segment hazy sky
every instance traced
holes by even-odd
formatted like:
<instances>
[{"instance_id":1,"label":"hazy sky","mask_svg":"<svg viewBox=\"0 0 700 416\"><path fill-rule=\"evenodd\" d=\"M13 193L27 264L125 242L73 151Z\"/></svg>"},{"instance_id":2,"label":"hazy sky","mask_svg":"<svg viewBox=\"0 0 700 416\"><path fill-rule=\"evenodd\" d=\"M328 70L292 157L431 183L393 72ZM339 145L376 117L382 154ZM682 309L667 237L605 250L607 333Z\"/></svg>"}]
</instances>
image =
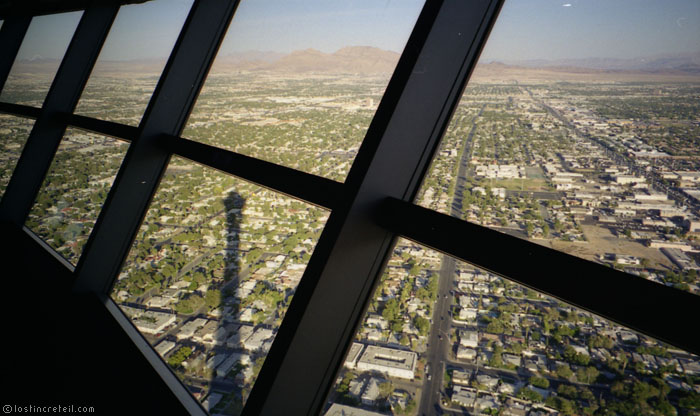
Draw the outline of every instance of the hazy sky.
<instances>
[{"instance_id":1,"label":"hazy sky","mask_svg":"<svg viewBox=\"0 0 700 416\"><path fill-rule=\"evenodd\" d=\"M629 58L659 54L696 51L700 50L700 0L565 0L561 1L543 0L506 0L482 56L483 60L555 59L572 58L607 57Z\"/></svg>"},{"instance_id":2,"label":"hazy sky","mask_svg":"<svg viewBox=\"0 0 700 416\"><path fill-rule=\"evenodd\" d=\"M482 60L556 59L567 58L610 57L627 58L665 53L696 51L700 49L700 0L507 0L483 55ZM256 50L287 52L311 47L330 53L346 45L368 45L396 51L402 50L423 4L421 0L242 0L221 50L222 55L237 51ZM166 56L174 43L191 4L192 0L157 0L144 4L124 6L120 11L100 58L111 60L137 59ZM76 12L61 15L38 17L33 20L20 52L21 60L34 57L61 58L82 13Z\"/></svg>"}]
</instances>

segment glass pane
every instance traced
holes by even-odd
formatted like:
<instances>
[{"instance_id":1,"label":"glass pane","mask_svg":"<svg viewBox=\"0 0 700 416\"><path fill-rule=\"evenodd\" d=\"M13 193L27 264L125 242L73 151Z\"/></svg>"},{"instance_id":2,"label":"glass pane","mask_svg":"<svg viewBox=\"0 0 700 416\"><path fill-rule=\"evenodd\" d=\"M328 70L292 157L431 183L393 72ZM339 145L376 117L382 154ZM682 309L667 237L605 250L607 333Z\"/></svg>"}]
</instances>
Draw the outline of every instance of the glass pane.
<instances>
[{"instance_id":1,"label":"glass pane","mask_svg":"<svg viewBox=\"0 0 700 416\"><path fill-rule=\"evenodd\" d=\"M700 35L700 4L677 0L661 4L626 1L613 2L597 1L562 4L509 0L505 5L454 116L417 201L421 205L525 239L684 290L699 294L697 232L700 228L700 123L700 78L697 41Z\"/></svg>"},{"instance_id":2,"label":"glass pane","mask_svg":"<svg viewBox=\"0 0 700 416\"><path fill-rule=\"evenodd\" d=\"M82 14L82 12L66 13L34 17L31 22L18 53L5 85L0 94L0 101L33 106L41 107L51 84L65 53Z\"/></svg>"},{"instance_id":3,"label":"glass pane","mask_svg":"<svg viewBox=\"0 0 700 416\"><path fill-rule=\"evenodd\" d=\"M424 1L380 2L365 0L353 2L331 1L282 2L246 0L241 2L185 130L182 136L340 181L345 179Z\"/></svg>"},{"instance_id":4,"label":"glass pane","mask_svg":"<svg viewBox=\"0 0 700 416\"><path fill-rule=\"evenodd\" d=\"M176 157L172 159L122 272L112 291L112 297L190 390L212 413L239 414L265 358L329 213L318 208Z\"/></svg>"},{"instance_id":5,"label":"glass pane","mask_svg":"<svg viewBox=\"0 0 700 416\"><path fill-rule=\"evenodd\" d=\"M25 225L43 239L71 263L76 264L119 169L129 144L114 139L75 129L68 129L63 138Z\"/></svg>"},{"instance_id":6,"label":"glass pane","mask_svg":"<svg viewBox=\"0 0 700 416\"><path fill-rule=\"evenodd\" d=\"M4 193L9 182L15 167L34 124L34 120L7 115L0 115L0 199Z\"/></svg>"},{"instance_id":7,"label":"glass pane","mask_svg":"<svg viewBox=\"0 0 700 416\"><path fill-rule=\"evenodd\" d=\"M697 406L700 395L695 391L700 373L700 357L681 351L513 283L467 264L405 240L399 240L330 396L325 415L352 414L353 407L379 413L433 415L448 413L507 415L547 415L557 411L565 415L613 415L690 414Z\"/></svg>"},{"instance_id":8,"label":"glass pane","mask_svg":"<svg viewBox=\"0 0 700 416\"><path fill-rule=\"evenodd\" d=\"M76 114L132 125L138 125L145 110L191 6L192 0L158 0L122 6L119 11L75 111Z\"/></svg>"}]
</instances>

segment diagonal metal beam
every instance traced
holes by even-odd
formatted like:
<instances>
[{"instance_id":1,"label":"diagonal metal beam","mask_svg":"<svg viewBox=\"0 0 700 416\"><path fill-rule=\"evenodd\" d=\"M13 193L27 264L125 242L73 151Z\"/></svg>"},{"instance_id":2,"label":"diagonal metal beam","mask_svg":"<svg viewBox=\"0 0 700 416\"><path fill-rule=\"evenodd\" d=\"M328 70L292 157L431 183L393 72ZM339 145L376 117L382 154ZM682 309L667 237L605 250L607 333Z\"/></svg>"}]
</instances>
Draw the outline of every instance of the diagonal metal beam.
<instances>
[{"instance_id":1,"label":"diagonal metal beam","mask_svg":"<svg viewBox=\"0 0 700 416\"><path fill-rule=\"evenodd\" d=\"M324 208L332 210L340 199L343 189L343 184L335 181L255 158L205 144L182 138L167 136L162 139L161 143L173 153L191 160L233 175L259 185Z\"/></svg>"},{"instance_id":2,"label":"diagonal metal beam","mask_svg":"<svg viewBox=\"0 0 700 416\"><path fill-rule=\"evenodd\" d=\"M80 129L131 142L137 136L139 131L137 127L122 124L74 114L63 114L58 116L68 126L76 127Z\"/></svg>"},{"instance_id":3,"label":"diagonal metal beam","mask_svg":"<svg viewBox=\"0 0 700 416\"><path fill-rule=\"evenodd\" d=\"M697 316L700 311L700 297L635 276L484 227L394 198L386 198L376 216L378 224L402 236L499 275L503 277L637 331L700 355L700 339L688 336L688 324L682 317Z\"/></svg>"},{"instance_id":4,"label":"diagonal metal beam","mask_svg":"<svg viewBox=\"0 0 700 416\"><path fill-rule=\"evenodd\" d=\"M8 114L17 116L30 118L37 119L41 113L41 109L34 107L25 105L17 104L10 103L0 102L0 113Z\"/></svg>"},{"instance_id":5,"label":"diagonal metal beam","mask_svg":"<svg viewBox=\"0 0 700 416\"><path fill-rule=\"evenodd\" d=\"M67 126L60 119L60 114L73 112L118 10L118 6L94 2L94 6L85 11L68 48L44 102L41 113L34 125L0 204L0 220L13 222L18 225L24 224Z\"/></svg>"},{"instance_id":6,"label":"diagonal metal beam","mask_svg":"<svg viewBox=\"0 0 700 416\"><path fill-rule=\"evenodd\" d=\"M181 133L239 1L221 0L196 0L193 5L163 72L109 194L76 268L73 289L78 292L94 292L103 299L106 305L113 308L109 295L113 283L128 253L170 158L171 152L159 143L163 135L177 136ZM185 386L160 358L147 345L135 330L128 333L139 346L148 361L191 414L206 414L203 408L188 392Z\"/></svg>"},{"instance_id":7,"label":"diagonal metal beam","mask_svg":"<svg viewBox=\"0 0 700 416\"><path fill-rule=\"evenodd\" d=\"M226 0L199 0L194 3L140 124L137 135L128 150L122 165L77 266L75 288L80 291L87 290L107 295L127 255L169 160L171 152L161 145L162 135L178 136L182 130L229 24L238 2Z\"/></svg>"},{"instance_id":8,"label":"diagonal metal beam","mask_svg":"<svg viewBox=\"0 0 700 416\"><path fill-rule=\"evenodd\" d=\"M500 1L474 0L427 1L419 18L346 181L344 198L330 216L244 409L244 415L319 414L379 278L394 239L393 234L374 222L370 214L387 195L409 200L413 198L463 89L500 6Z\"/></svg>"}]
</instances>

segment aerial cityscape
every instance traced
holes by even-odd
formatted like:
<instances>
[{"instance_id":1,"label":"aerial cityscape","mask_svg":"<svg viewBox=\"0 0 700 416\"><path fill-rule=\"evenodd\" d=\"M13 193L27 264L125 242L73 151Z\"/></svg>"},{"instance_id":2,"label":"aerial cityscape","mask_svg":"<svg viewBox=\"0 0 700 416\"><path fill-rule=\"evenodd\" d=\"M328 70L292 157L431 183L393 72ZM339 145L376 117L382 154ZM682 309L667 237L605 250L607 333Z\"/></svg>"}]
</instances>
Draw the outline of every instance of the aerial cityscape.
<instances>
[{"instance_id":1,"label":"aerial cityscape","mask_svg":"<svg viewBox=\"0 0 700 416\"><path fill-rule=\"evenodd\" d=\"M415 201L422 206L698 296L700 289L700 52L632 60L480 61L470 79ZM563 415L700 415L700 358L411 241L398 239L321 414L332 416L476 414L524 416ZM212 415L240 415L331 212L173 155L110 296L203 407ZM366 46L343 46L332 52L304 48L285 53L254 51L224 54L216 60L181 136L340 182L345 180L398 60L399 53ZM67 130L25 225L69 262L76 266L130 143L71 127ZM76 114L138 126L166 61L162 59L99 62L76 108ZM57 68L56 60L19 61L0 96L1 101L40 107ZM0 114L0 196L4 192L34 120ZM694 317L678 317L688 320L688 333L697 332Z\"/></svg>"}]
</instances>

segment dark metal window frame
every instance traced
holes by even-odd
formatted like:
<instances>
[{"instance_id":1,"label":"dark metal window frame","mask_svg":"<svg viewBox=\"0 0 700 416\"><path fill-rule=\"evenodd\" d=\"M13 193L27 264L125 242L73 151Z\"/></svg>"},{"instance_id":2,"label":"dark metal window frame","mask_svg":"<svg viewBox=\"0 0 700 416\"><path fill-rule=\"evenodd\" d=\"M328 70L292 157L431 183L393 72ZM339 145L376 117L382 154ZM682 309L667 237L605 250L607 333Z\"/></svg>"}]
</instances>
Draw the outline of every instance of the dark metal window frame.
<instances>
[{"instance_id":1,"label":"dark metal window frame","mask_svg":"<svg viewBox=\"0 0 700 416\"><path fill-rule=\"evenodd\" d=\"M672 289L412 204L504 0L427 0L344 184L338 182L179 137L239 2L227 0L195 1L138 128L72 114L120 5L116 2L95 1L87 7L41 109L0 102L0 113L37 119L0 205L0 220L22 227L66 128L70 126L131 142L127 154L75 270L70 270L73 290L95 292L155 369L191 414L206 413L109 297L111 287L132 244L170 158L174 154L332 211L248 400L243 414L317 414L322 410L338 369L365 311L397 236L402 236L653 337L699 354L700 344L684 326L682 317L695 316L700 310L700 297ZM21 14L6 16L0 32L0 89L4 84L32 16ZM41 250L52 250L38 243Z\"/></svg>"}]
</instances>

